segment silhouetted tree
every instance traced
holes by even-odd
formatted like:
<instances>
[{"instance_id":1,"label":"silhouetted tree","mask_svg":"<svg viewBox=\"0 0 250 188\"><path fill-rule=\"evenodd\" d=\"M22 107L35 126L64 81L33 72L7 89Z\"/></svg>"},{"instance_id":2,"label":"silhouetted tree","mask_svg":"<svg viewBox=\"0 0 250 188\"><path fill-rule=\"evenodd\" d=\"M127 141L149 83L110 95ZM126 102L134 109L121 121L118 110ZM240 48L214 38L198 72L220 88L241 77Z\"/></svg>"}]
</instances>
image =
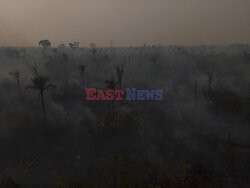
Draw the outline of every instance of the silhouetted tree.
<instances>
[{"instance_id":1,"label":"silhouetted tree","mask_svg":"<svg viewBox=\"0 0 250 188\"><path fill-rule=\"evenodd\" d=\"M122 64L121 68L117 66L116 67L117 76L119 85L119 89L123 88L122 87L122 79L124 71L124 67Z\"/></svg>"},{"instance_id":2,"label":"silhouetted tree","mask_svg":"<svg viewBox=\"0 0 250 188\"><path fill-rule=\"evenodd\" d=\"M85 71L86 65L80 65L79 64L78 69L80 72L82 84L83 89L85 92Z\"/></svg>"},{"instance_id":3,"label":"silhouetted tree","mask_svg":"<svg viewBox=\"0 0 250 188\"><path fill-rule=\"evenodd\" d=\"M52 84L48 84L49 78L50 77L41 76L37 76L31 79L32 83L32 85L26 87L26 89L33 89L38 91L39 93L40 98L42 107L42 109L44 120L45 125L47 125L46 112L44 98L44 93L47 89L52 88L56 88L56 86Z\"/></svg>"},{"instance_id":4,"label":"silhouetted tree","mask_svg":"<svg viewBox=\"0 0 250 188\"><path fill-rule=\"evenodd\" d=\"M41 47L45 48L51 47L51 42L48 40L42 40L40 41L39 42L39 46L43 46Z\"/></svg>"},{"instance_id":5,"label":"silhouetted tree","mask_svg":"<svg viewBox=\"0 0 250 188\"><path fill-rule=\"evenodd\" d=\"M117 84L117 81L116 83L113 77L113 74L110 80L106 80L105 82L107 89L109 89L114 90ZM110 104L110 101L108 101L108 111L111 112L111 104L113 107L113 102L112 100Z\"/></svg>"},{"instance_id":6,"label":"silhouetted tree","mask_svg":"<svg viewBox=\"0 0 250 188\"><path fill-rule=\"evenodd\" d=\"M71 47L69 48L75 49L79 48L80 42L75 42L67 44Z\"/></svg>"}]
</instances>

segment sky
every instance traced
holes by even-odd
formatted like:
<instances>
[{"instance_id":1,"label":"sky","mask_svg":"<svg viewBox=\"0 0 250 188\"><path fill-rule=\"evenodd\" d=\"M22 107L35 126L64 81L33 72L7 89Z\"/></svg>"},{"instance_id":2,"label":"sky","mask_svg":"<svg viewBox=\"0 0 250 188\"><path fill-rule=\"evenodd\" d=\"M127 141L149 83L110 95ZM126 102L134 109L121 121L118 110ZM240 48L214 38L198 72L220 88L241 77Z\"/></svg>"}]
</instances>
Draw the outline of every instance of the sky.
<instances>
[{"instance_id":1,"label":"sky","mask_svg":"<svg viewBox=\"0 0 250 188\"><path fill-rule=\"evenodd\" d=\"M137 46L157 44L166 45L223 45L239 43L250 44L250 0L0 0L0 46L37 46L39 41L43 39L49 39L53 46L63 43L67 44L70 42L79 41L81 46L89 46L90 43L95 43L99 46L109 46L112 40L115 46Z\"/></svg>"}]
</instances>

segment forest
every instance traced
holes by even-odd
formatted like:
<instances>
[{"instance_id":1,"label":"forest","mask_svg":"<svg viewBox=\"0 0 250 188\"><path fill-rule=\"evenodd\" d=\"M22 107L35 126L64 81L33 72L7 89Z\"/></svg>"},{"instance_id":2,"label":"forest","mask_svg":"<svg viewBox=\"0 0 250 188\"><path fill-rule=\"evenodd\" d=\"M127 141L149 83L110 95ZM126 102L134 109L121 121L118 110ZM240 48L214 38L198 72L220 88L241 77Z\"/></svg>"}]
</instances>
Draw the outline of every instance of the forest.
<instances>
[{"instance_id":1,"label":"forest","mask_svg":"<svg viewBox=\"0 0 250 188\"><path fill-rule=\"evenodd\" d=\"M159 45L135 47L99 47L95 45L70 48L63 46L55 48L29 47L0 47L0 187L51 188L186 188L250 188L250 45L237 44L225 46L163 46ZM97 88L103 90L126 90L126 88L135 88L139 90L163 90L163 100L102 100L86 100L86 88Z\"/></svg>"}]
</instances>

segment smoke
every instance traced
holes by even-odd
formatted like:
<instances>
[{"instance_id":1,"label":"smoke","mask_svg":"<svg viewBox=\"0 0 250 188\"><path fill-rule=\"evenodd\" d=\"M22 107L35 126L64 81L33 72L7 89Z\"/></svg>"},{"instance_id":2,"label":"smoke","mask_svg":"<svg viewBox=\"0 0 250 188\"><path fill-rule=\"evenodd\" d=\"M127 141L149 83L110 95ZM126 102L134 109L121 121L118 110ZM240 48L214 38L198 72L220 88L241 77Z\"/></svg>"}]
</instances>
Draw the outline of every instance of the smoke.
<instances>
[{"instance_id":1,"label":"smoke","mask_svg":"<svg viewBox=\"0 0 250 188\"><path fill-rule=\"evenodd\" d=\"M249 43L249 9L250 5L249 1L224 0L218 1L213 0L209 1L191 0L187 1L177 0L161 0L157 1L147 0L120 0L116 1L112 0L76 0L72 1L62 0L36 0L36 4L31 0L24 0L20 1L16 0L1 0L0 5L0 19L13 28L11 31L7 30L10 34L9 38L11 42L4 40L3 44L21 44L24 36L33 45L37 45L38 40L49 39L54 46L61 43L68 43L74 41L80 41L82 46L88 46L91 42L95 42L100 46L109 46L111 39L116 46L125 46L149 44L159 44L157 43L167 44L187 45L214 44Z\"/></svg>"},{"instance_id":2,"label":"smoke","mask_svg":"<svg viewBox=\"0 0 250 188\"><path fill-rule=\"evenodd\" d=\"M4 24L0 22L0 46L18 46L16 47L25 46L30 46L30 44L26 39L25 37L24 37L20 34L14 30Z\"/></svg>"}]
</instances>

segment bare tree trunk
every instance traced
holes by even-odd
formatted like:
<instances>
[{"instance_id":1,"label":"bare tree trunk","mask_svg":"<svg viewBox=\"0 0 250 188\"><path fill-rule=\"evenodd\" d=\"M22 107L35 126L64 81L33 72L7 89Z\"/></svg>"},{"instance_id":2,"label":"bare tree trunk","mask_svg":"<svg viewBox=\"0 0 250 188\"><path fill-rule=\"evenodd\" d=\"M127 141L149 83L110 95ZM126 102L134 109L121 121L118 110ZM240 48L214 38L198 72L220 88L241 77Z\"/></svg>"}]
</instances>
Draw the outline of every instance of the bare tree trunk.
<instances>
[{"instance_id":1,"label":"bare tree trunk","mask_svg":"<svg viewBox=\"0 0 250 188\"><path fill-rule=\"evenodd\" d=\"M47 127L47 122L46 113L44 99L44 95L42 90L40 93L40 94L42 106L42 111L44 119L45 126Z\"/></svg>"}]
</instances>

